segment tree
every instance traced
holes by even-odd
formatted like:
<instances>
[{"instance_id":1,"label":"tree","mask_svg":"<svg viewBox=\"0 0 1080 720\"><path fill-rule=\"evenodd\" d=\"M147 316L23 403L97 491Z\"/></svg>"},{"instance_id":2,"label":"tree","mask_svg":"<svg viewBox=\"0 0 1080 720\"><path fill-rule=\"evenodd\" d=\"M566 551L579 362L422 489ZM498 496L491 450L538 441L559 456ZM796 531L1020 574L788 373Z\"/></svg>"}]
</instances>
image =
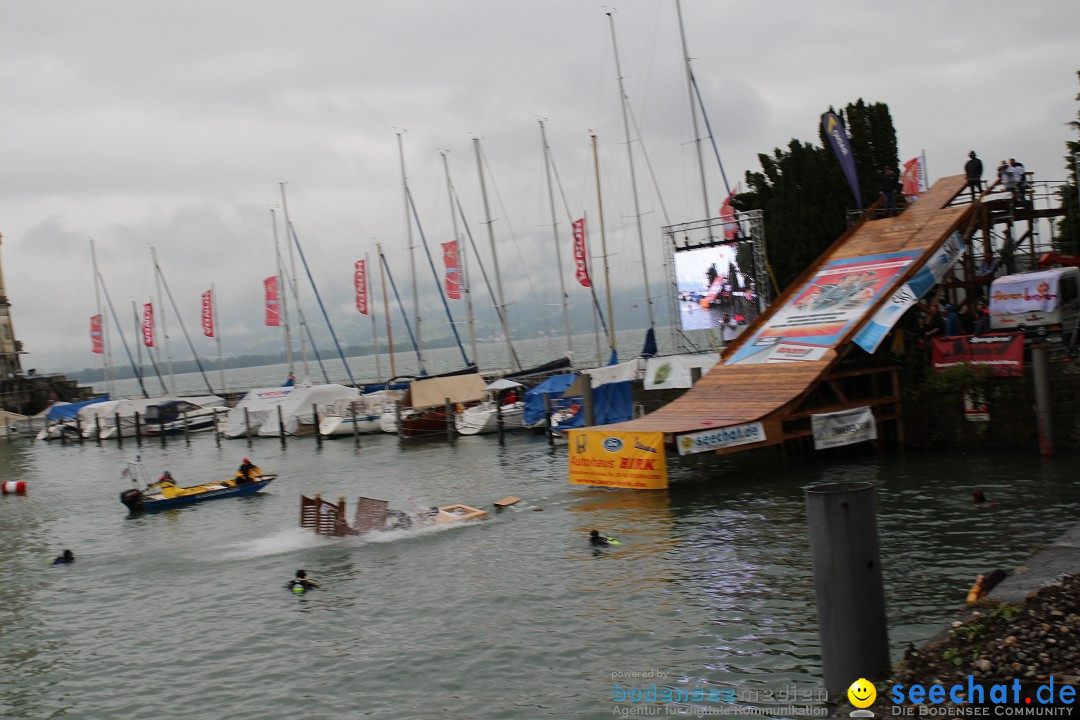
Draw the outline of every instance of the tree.
<instances>
[{"instance_id":1,"label":"tree","mask_svg":"<svg viewBox=\"0 0 1080 720\"><path fill-rule=\"evenodd\" d=\"M1067 183L1055 190L1065 212L1057 224L1057 232L1059 239L1060 249L1076 253L1080 250L1080 195L1078 195L1078 165L1080 165L1080 141L1070 140L1066 142L1068 154L1064 157L1068 178ZM1078 120L1067 124L1080 136L1080 112L1078 112ZM1080 71L1077 72L1078 78L1080 80ZM1080 93L1076 99L1080 102Z\"/></svg>"},{"instance_id":2,"label":"tree","mask_svg":"<svg viewBox=\"0 0 1080 720\"><path fill-rule=\"evenodd\" d=\"M746 180L750 191L738 195L733 203L738 210L763 209L768 259L781 290L802 273L846 229L846 211L854 206L854 198L833 152L821 137L822 145L818 146L792 139L785 150L775 149L771 155L759 154L762 172L746 172ZM896 168L897 150L895 132L887 105L881 103L867 104L861 99L839 113L848 130L859 176L859 186L866 205L877 197L881 170L886 164Z\"/></svg>"}]
</instances>

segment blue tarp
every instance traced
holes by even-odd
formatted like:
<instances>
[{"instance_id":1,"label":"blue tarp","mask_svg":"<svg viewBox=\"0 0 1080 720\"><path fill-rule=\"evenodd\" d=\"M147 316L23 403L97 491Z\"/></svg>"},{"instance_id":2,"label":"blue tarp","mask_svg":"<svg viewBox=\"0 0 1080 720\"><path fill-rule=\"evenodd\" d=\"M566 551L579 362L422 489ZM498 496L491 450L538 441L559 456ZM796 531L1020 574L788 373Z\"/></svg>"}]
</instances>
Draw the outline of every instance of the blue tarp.
<instances>
[{"instance_id":1,"label":"blue tarp","mask_svg":"<svg viewBox=\"0 0 1080 720\"><path fill-rule=\"evenodd\" d=\"M562 396L577 378L577 374L564 374L551 376L543 382L525 393L525 400L524 421L526 425L533 425L544 421L544 396L551 396L551 408L552 412L571 403L571 399L563 399ZM572 399L580 404L580 398Z\"/></svg>"},{"instance_id":2,"label":"blue tarp","mask_svg":"<svg viewBox=\"0 0 1080 720\"><path fill-rule=\"evenodd\" d=\"M49 421L69 420L74 418L79 410L84 407L93 404L99 403L110 399L109 394L89 400L65 405L55 405L50 408L47 416Z\"/></svg>"},{"instance_id":3,"label":"blue tarp","mask_svg":"<svg viewBox=\"0 0 1080 720\"><path fill-rule=\"evenodd\" d=\"M633 408L631 395L630 382L625 381L606 384L593 389L593 395L595 422L597 426L633 420ZM559 429L576 428L583 427L585 420L585 412L580 412L568 420L559 422Z\"/></svg>"}]
</instances>

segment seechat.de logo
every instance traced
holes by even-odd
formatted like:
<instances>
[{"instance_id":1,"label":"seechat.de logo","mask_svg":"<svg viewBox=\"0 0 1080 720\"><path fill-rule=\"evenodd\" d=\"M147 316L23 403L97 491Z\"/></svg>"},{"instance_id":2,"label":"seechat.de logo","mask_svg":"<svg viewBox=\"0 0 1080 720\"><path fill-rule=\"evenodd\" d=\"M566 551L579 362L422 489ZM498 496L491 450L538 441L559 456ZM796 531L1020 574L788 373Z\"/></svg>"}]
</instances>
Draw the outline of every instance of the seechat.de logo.
<instances>
[{"instance_id":1,"label":"seechat.de logo","mask_svg":"<svg viewBox=\"0 0 1080 720\"><path fill-rule=\"evenodd\" d=\"M609 437L604 439L603 444L604 449L609 452L618 452L623 447L624 443L620 438L614 437Z\"/></svg>"}]
</instances>

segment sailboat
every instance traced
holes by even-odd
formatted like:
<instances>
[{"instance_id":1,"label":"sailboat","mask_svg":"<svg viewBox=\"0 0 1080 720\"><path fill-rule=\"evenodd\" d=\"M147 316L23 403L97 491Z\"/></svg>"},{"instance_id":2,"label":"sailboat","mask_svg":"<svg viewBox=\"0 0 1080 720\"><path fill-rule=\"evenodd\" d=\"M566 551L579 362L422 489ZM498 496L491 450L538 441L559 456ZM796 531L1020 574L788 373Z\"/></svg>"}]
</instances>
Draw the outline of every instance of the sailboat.
<instances>
[{"instance_id":1,"label":"sailboat","mask_svg":"<svg viewBox=\"0 0 1080 720\"><path fill-rule=\"evenodd\" d=\"M458 433L464 435L472 435L498 432L501 426L506 431L524 428L524 404L523 396L526 386L513 380L499 379L485 386L485 400L478 405L463 409L455 415L455 428Z\"/></svg>"}]
</instances>

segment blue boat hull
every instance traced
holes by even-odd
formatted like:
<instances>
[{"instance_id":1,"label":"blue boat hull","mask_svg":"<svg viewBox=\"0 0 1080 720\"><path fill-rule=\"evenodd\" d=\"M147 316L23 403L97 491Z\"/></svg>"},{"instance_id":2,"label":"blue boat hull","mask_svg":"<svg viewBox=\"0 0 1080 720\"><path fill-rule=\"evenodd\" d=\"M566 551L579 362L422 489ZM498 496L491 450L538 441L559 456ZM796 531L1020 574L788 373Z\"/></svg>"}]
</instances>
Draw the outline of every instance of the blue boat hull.
<instances>
[{"instance_id":1,"label":"blue boat hull","mask_svg":"<svg viewBox=\"0 0 1080 720\"><path fill-rule=\"evenodd\" d=\"M260 491L272 482L276 475L261 480L232 487L224 487L200 493L156 500L143 499L141 511L150 512L158 511L205 501L225 498L251 495Z\"/></svg>"}]
</instances>

